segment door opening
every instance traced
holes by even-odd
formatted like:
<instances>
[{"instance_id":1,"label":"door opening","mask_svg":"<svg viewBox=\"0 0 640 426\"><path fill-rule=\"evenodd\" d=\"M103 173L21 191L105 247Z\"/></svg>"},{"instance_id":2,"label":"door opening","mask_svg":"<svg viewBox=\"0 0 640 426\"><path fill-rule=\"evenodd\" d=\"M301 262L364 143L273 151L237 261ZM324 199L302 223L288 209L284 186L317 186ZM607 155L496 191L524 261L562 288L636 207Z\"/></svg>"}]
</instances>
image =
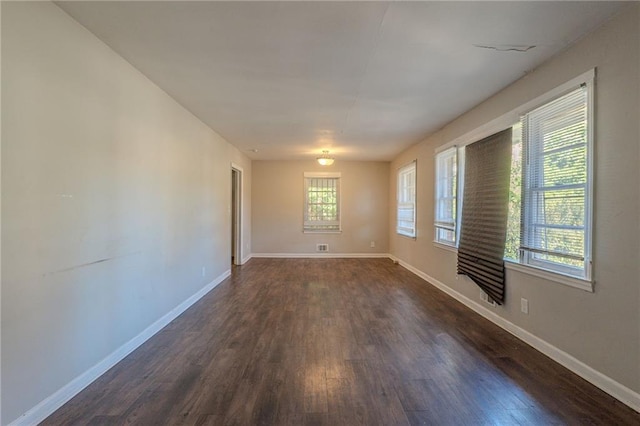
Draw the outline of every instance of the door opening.
<instances>
[{"instance_id":1,"label":"door opening","mask_svg":"<svg viewBox=\"0 0 640 426\"><path fill-rule=\"evenodd\" d=\"M241 227L242 209L242 169L232 164L231 173L231 182L232 186L231 191L231 261L232 265L240 265L242 262L242 225Z\"/></svg>"}]
</instances>

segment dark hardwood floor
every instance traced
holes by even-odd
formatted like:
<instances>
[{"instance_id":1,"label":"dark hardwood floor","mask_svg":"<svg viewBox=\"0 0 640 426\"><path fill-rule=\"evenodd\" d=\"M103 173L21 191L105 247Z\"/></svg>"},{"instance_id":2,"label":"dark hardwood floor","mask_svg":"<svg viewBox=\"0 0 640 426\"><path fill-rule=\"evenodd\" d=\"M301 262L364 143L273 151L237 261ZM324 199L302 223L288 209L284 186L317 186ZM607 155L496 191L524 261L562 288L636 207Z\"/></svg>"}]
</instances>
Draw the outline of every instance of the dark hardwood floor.
<instances>
[{"instance_id":1,"label":"dark hardwood floor","mask_svg":"<svg viewBox=\"0 0 640 426\"><path fill-rule=\"evenodd\" d=\"M329 425L541 425L560 424L583 425L640 425L640 415L399 266L386 259L254 259L235 269L231 277L42 423L48 425L221 425L226 424Z\"/></svg>"}]
</instances>

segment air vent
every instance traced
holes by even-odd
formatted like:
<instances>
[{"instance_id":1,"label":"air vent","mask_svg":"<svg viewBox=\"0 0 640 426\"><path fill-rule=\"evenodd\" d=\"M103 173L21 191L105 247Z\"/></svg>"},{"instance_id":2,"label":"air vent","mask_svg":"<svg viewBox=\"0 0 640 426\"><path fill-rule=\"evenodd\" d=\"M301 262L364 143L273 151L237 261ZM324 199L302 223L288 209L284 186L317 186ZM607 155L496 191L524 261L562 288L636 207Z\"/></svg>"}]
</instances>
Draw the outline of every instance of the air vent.
<instances>
[{"instance_id":1,"label":"air vent","mask_svg":"<svg viewBox=\"0 0 640 426\"><path fill-rule=\"evenodd\" d=\"M328 244L317 244L316 247L316 251L319 252L328 252Z\"/></svg>"}]
</instances>

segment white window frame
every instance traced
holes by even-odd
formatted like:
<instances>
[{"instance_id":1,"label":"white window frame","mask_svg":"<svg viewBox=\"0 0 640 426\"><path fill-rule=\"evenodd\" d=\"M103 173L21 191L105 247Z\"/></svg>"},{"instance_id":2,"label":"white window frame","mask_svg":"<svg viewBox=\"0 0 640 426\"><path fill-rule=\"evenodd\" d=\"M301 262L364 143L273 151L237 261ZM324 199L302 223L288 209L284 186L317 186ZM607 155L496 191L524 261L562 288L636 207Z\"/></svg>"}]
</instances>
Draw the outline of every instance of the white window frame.
<instances>
[{"instance_id":1,"label":"white window frame","mask_svg":"<svg viewBox=\"0 0 640 426\"><path fill-rule=\"evenodd\" d=\"M452 146L437 152L435 156L435 186L434 190L435 194L434 207L434 243L445 248L456 248L459 240L459 234L460 214L462 202L462 192L464 185L464 173L462 173L464 161L464 148L460 148L456 146ZM443 194L444 189L440 183L443 180L442 173L446 171L441 168L442 158L449 158L454 157L455 170L451 172L455 181L455 196L451 198L447 194ZM443 218L440 214L440 208L445 199L452 203L453 218ZM439 234L439 230L448 230L453 232L454 236L453 240L441 238Z\"/></svg>"},{"instance_id":2,"label":"white window frame","mask_svg":"<svg viewBox=\"0 0 640 426\"><path fill-rule=\"evenodd\" d=\"M536 266L505 259L505 265L506 269L542 278L593 293L595 284L593 272L592 243L594 202L593 191L593 167L595 150L593 138L594 132L594 103L593 88L595 84L596 69L594 68L541 95L479 127L454 139L438 148L436 154L454 146L461 148L514 125L519 122L522 115L566 93L582 84L586 84L590 91L588 98L588 132L590 136L587 149L592 154L588 156L587 164L588 170L588 199L589 217L584 221L587 228L585 236L588 241L586 253L590 258L588 278L579 278L553 271L546 270ZM450 250L456 251L455 247L441 244L434 240L436 246ZM464 166L459 164L458 174L463 177ZM457 185L463 190L464 184L460 179ZM462 191L458 191L458 196L460 201ZM458 211L461 211L461 206L458 206Z\"/></svg>"},{"instance_id":3,"label":"white window frame","mask_svg":"<svg viewBox=\"0 0 640 426\"><path fill-rule=\"evenodd\" d=\"M587 128L586 143L586 181L584 185L585 208L584 215L584 251L583 268L575 267L542 259L536 257L537 249L533 247L528 249L520 247L520 260L521 264L578 279L591 282L591 247L592 225L593 195L593 96L593 77L542 104L530 111L542 108L554 101L577 90L583 90L585 94ZM525 192L522 197L523 221L521 225L523 234L528 239L534 239L534 224L538 222L535 211L536 202L527 198ZM532 172L533 159L529 164L522 164L525 174ZM532 182L532 178L528 176L523 176L523 182ZM527 135L523 133L523 144ZM535 146L531 145L531 149L538 147L537 142ZM539 171L537 176L543 176ZM539 160L535 163L540 164Z\"/></svg>"},{"instance_id":4,"label":"white window frame","mask_svg":"<svg viewBox=\"0 0 640 426\"><path fill-rule=\"evenodd\" d=\"M398 169L397 178L397 194L396 223L396 230L397 234L412 238L416 238L416 198L417 176L417 163L415 160ZM401 210L411 210L412 214L411 220L400 220L401 216Z\"/></svg>"},{"instance_id":5,"label":"white window frame","mask_svg":"<svg viewBox=\"0 0 640 426\"><path fill-rule=\"evenodd\" d=\"M304 188L303 233L321 233L325 234L330 233L341 233L341 172L304 172ZM308 203L309 199L308 190L311 179L336 179L336 196L337 220L333 221L312 221L308 219L309 205ZM324 226L333 226L333 228L323 229Z\"/></svg>"}]
</instances>

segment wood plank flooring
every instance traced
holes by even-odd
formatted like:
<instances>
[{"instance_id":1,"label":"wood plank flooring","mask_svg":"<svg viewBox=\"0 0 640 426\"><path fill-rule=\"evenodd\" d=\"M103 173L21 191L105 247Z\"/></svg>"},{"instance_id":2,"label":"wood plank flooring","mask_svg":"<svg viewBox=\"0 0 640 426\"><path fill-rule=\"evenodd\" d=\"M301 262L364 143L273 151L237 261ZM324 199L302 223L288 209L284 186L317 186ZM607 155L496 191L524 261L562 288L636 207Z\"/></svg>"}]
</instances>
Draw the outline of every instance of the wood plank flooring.
<instances>
[{"instance_id":1,"label":"wood plank flooring","mask_svg":"<svg viewBox=\"0 0 640 426\"><path fill-rule=\"evenodd\" d=\"M253 259L244 266L235 268L230 278L47 419L45 425L486 425L640 425L640 415L491 323L388 259Z\"/></svg>"}]
</instances>

